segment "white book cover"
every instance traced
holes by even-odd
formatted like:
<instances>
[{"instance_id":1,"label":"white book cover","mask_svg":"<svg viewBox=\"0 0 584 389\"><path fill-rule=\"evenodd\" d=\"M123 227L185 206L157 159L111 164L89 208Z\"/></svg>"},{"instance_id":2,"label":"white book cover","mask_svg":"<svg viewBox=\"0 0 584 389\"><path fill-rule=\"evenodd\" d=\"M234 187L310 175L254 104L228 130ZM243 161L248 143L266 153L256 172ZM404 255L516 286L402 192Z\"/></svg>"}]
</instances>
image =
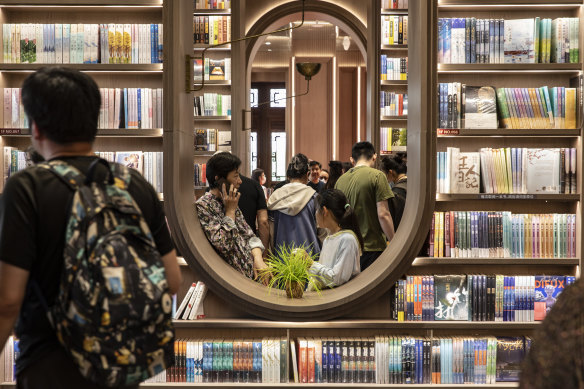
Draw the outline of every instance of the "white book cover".
<instances>
[{"instance_id":1,"label":"white book cover","mask_svg":"<svg viewBox=\"0 0 584 389\"><path fill-rule=\"evenodd\" d=\"M140 24L139 27L139 58L139 63L143 64L147 63L146 60L146 36L147 34L146 29L146 25L144 24Z\"/></svg>"},{"instance_id":2,"label":"white book cover","mask_svg":"<svg viewBox=\"0 0 584 389\"><path fill-rule=\"evenodd\" d=\"M62 27L62 58L63 62L62 63L66 64L70 63L70 56L71 34L71 25L69 24L63 24Z\"/></svg>"},{"instance_id":3,"label":"white book cover","mask_svg":"<svg viewBox=\"0 0 584 389\"><path fill-rule=\"evenodd\" d=\"M12 122L11 118L12 116L12 88L4 88L3 95L3 128L11 128Z\"/></svg>"},{"instance_id":4,"label":"white book cover","mask_svg":"<svg viewBox=\"0 0 584 389\"><path fill-rule=\"evenodd\" d=\"M207 289L206 285L202 282L198 282L197 285L201 284L201 287L196 290L196 297L190 314L189 315L189 320L193 320L200 319L201 315L200 310L203 305L204 299L207 293Z\"/></svg>"},{"instance_id":5,"label":"white book cover","mask_svg":"<svg viewBox=\"0 0 584 389\"><path fill-rule=\"evenodd\" d=\"M12 110L11 117L12 121L11 128L20 128L19 125L20 119L19 121L19 117L20 109L19 111L20 96L20 92L19 88L11 88L12 94L12 99L11 106Z\"/></svg>"},{"instance_id":6,"label":"white book cover","mask_svg":"<svg viewBox=\"0 0 584 389\"><path fill-rule=\"evenodd\" d=\"M139 63L139 32L138 25L136 24L131 24L131 49L132 53L131 58L131 63L135 64Z\"/></svg>"},{"instance_id":7,"label":"white book cover","mask_svg":"<svg viewBox=\"0 0 584 389\"><path fill-rule=\"evenodd\" d=\"M100 88L99 90L101 103L99 112L98 123L98 129L101 129L105 128L105 122L107 106L108 102L107 101L107 94L105 88Z\"/></svg>"},{"instance_id":8,"label":"white book cover","mask_svg":"<svg viewBox=\"0 0 584 389\"><path fill-rule=\"evenodd\" d=\"M125 165L127 167L132 168L136 170L142 174L143 172L143 151L133 151L131 152L116 152L116 158L115 162Z\"/></svg>"},{"instance_id":9,"label":"white book cover","mask_svg":"<svg viewBox=\"0 0 584 389\"><path fill-rule=\"evenodd\" d=\"M42 36L42 24L35 24L33 25L34 31L34 38L36 42L35 44L36 50L36 63L43 63L44 61L43 43Z\"/></svg>"},{"instance_id":10,"label":"white book cover","mask_svg":"<svg viewBox=\"0 0 584 389\"><path fill-rule=\"evenodd\" d=\"M114 127L115 123L115 112L116 108L115 89L113 88L107 88L108 96L108 110L107 112L108 116L107 123L107 127L105 128L112 129L117 127Z\"/></svg>"},{"instance_id":11,"label":"white book cover","mask_svg":"<svg viewBox=\"0 0 584 389\"><path fill-rule=\"evenodd\" d=\"M86 24L78 24L77 31L77 38L76 43L77 47L76 51L77 59L77 63L85 63L86 42L86 38L89 34L89 28L86 32ZM90 57L87 57L88 62Z\"/></svg>"},{"instance_id":12,"label":"white book cover","mask_svg":"<svg viewBox=\"0 0 584 389\"><path fill-rule=\"evenodd\" d=\"M77 63L77 31L78 25L76 24L71 24L70 27L70 63L72 64Z\"/></svg>"},{"instance_id":13,"label":"white book cover","mask_svg":"<svg viewBox=\"0 0 584 389\"><path fill-rule=\"evenodd\" d=\"M181 314L184 310L187 305L196 287L197 283L192 283L191 287L190 287L182 301L179 307L176 311L174 317L173 317L175 320L180 318Z\"/></svg>"},{"instance_id":14,"label":"white book cover","mask_svg":"<svg viewBox=\"0 0 584 389\"><path fill-rule=\"evenodd\" d=\"M527 149L526 168L527 192L535 194L542 193L559 193L559 186L560 182L559 177L560 151L556 148L551 148L547 149Z\"/></svg>"},{"instance_id":15,"label":"white book cover","mask_svg":"<svg viewBox=\"0 0 584 389\"><path fill-rule=\"evenodd\" d=\"M202 288L201 282L197 282L194 290L192 294L191 295L183 314L181 318L182 320L186 320L189 319L190 314L194 305L198 291Z\"/></svg>"},{"instance_id":16,"label":"white book cover","mask_svg":"<svg viewBox=\"0 0 584 389\"><path fill-rule=\"evenodd\" d=\"M99 25L97 24L90 24L90 63L95 64L97 64L99 55L98 56L99 36Z\"/></svg>"},{"instance_id":17,"label":"white book cover","mask_svg":"<svg viewBox=\"0 0 584 389\"><path fill-rule=\"evenodd\" d=\"M113 121L112 128L119 128L120 120L121 99L122 98L121 89L119 88L115 88L115 102L114 119Z\"/></svg>"},{"instance_id":18,"label":"white book cover","mask_svg":"<svg viewBox=\"0 0 584 389\"><path fill-rule=\"evenodd\" d=\"M459 152L456 159L453 158L453 163L457 163L457 166L453 169L457 172L455 191L452 193L479 193L480 189L480 154L477 152Z\"/></svg>"},{"instance_id":19,"label":"white book cover","mask_svg":"<svg viewBox=\"0 0 584 389\"><path fill-rule=\"evenodd\" d=\"M62 24L55 24L55 62L59 64L63 63L63 51L62 28Z\"/></svg>"},{"instance_id":20,"label":"white book cover","mask_svg":"<svg viewBox=\"0 0 584 389\"><path fill-rule=\"evenodd\" d=\"M534 63L535 59L535 37L534 35L535 21L532 17L528 19L513 19L505 20L504 31L504 49L505 63Z\"/></svg>"}]
</instances>

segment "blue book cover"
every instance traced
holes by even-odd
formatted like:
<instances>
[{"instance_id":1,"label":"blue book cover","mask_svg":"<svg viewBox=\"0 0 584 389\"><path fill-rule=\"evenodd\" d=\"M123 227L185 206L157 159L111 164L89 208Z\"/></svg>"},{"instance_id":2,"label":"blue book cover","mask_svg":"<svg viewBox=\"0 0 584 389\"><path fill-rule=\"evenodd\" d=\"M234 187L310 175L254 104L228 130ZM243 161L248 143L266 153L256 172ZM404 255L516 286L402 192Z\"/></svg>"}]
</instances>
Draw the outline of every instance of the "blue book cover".
<instances>
[{"instance_id":1,"label":"blue book cover","mask_svg":"<svg viewBox=\"0 0 584 389\"><path fill-rule=\"evenodd\" d=\"M496 382L519 382L520 367L525 355L524 337L497 337L496 368Z\"/></svg>"},{"instance_id":2,"label":"blue book cover","mask_svg":"<svg viewBox=\"0 0 584 389\"><path fill-rule=\"evenodd\" d=\"M447 18L445 19L444 20L444 40L443 47L444 59L444 63L451 63L451 35L452 23L452 19L448 18Z\"/></svg>"},{"instance_id":3,"label":"blue book cover","mask_svg":"<svg viewBox=\"0 0 584 389\"><path fill-rule=\"evenodd\" d=\"M128 125L128 92L127 88L123 88L123 99L124 105L123 109L124 117L124 127L122 128L129 128Z\"/></svg>"},{"instance_id":4,"label":"blue book cover","mask_svg":"<svg viewBox=\"0 0 584 389\"><path fill-rule=\"evenodd\" d=\"M543 320L550 311L555 303L560 293L564 290L566 282L566 276L535 276L535 289L534 312L534 320Z\"/></svg>"},{"instance_id":5,"label":"blue book cover","mask_svg":"<svg viewBox=\"0 0 584 389\"><path fill-rule=\"evenodd\" d=\"M153 24L154 28L154 39L152 43L153 47L153 52L152 63L161 63L159 56L159 47L158 43L159 41L159 25L157 24Z\"/></svg>"},{"instance_id":6,"label":"blue book cover","mask_svg":"<svg viewBox=\"0 0 584 389\"><path fill-rule=\"evenodd\" d=\"M142 120L141 116L142 112L141 99L141 88L137 88L137 110L138 124L137 128L142 128L142 125L141 120Z\"/></svg>"},{"instance_id":7,"label":"blue book cover","mask_svg":"<svg viewBox=\"0 0 584 389\"><path fill-rule=\"evenodd\" d=\"M438 45L437 49L438 55L438 63L443 63L443 51L444 31L444 23L443 18L439 18L438 21L438 25L437 29L438 33Z\"/></svg>"},{"instance_id":8,"label":"blue book cover","mask_svg":"<svg viewBox=\"0 0 584 389\"><path fill-rule=\"evenodd\" d=\"M495 20L493 19L488 20L489 26L489 43L488 62L491 63L495 63Z\"/></svg>"}]
</instances>

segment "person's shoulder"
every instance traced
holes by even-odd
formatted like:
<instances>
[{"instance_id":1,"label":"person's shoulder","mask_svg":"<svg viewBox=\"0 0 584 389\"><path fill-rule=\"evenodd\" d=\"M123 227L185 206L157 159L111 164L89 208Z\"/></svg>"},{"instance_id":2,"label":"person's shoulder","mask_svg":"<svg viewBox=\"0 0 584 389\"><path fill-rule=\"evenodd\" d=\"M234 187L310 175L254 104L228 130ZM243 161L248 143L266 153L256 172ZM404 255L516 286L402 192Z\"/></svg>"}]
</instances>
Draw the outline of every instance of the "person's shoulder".
<instances>
[{"instance_id":1,"label":"person's shoulder","mask_svg":"<svg viewBox=\"0 0 584 389\"><path fill-rule=\"evenodd\" d=\"M35 165L19 171L15 173L11 174L5 185L4 191L9 190L12 188L29 185L33 182L38 180L46 176L50 176L52 173L48 169L40 167Z\"/></svg>"}]
</instances>

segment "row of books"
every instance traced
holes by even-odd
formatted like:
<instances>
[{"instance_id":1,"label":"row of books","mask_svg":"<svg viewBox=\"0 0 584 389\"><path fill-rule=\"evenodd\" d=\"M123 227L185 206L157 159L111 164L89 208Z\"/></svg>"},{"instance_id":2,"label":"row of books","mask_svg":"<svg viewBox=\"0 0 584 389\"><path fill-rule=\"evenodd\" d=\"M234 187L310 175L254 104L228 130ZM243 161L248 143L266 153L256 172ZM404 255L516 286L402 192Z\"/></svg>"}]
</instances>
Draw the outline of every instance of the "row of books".
<instances>
[{"instance_id":1,"label":"row of books","mask_svg":"<svg viewBox=\"0 0 584 389\"><path fill-rule=\"evenodd\" d=\"M194 116L231 116L231 95L227 94L211 93L205 93L201 96L194 96Z\"/></svg>"},{"instance_id":2,"label":"row of books","mask_svg":"<svg viewBox=\"0 0 584 389\"><path fill-rule=\"evenodd\" d=\"M202 9L230 9L231 7L231 0L194 0L194 6L195 10Z\"/></svg>"},{"instance_id":3,"label":"row of books","mask_svg":"<svg viewBox=\"0 0 584 389\"><path fill-rule=\"evenodd\" d=\"M176 320L193 320L205 318L203 303L207 292L207 287L201 280L192 284L179 306L175 311L173 317Z\"/></svg>"},{"instance_id":4,"label":"row of books","mask_svg":"<svg viewBox=\"0 0 584 389\"><path fill-rule=\"evenodd\" d=\"M195 140L194 147L195 151L231 151L231 131L227 130L209 129L195 129Z\"/></svg>"},{"instance_id":5,"label":"row of books","mask_svg":"<svg viewBox=\"0 0 584 389\"><path fill-rule=\"evenodd\" d=\"M113 129L117 128L138 129L163 128L163 115L162 111L163 103L163 93L162 88L100 88L101 100L101 106L98 124L98 128Z\"/></svg>"},{"instance_id":6,"label":"row of books","mask_svg":"<svg viewBox=\"0 0 584 389\"><path fill-rule=\"evenodd\" d=\"M219 383L261 383L272 384L288 382L288 342L287 338L264 337L260 339L180 339L175 341L175 364L164 372L144 382L146 383L165 382Z\"/></svg>"},{"instance_id":7,"label":"row of books","mask_svg":"<svg viewBox=\"0 0 584 389\"><path fill-rule=\"evenodd\" d=\"M134 64L162 63L163 43L163 24L111 24L3 24L3 57L4 63L37 63L60 64L77 63L94 64L98 63L107 64L129 63Z\"/></svg>"},{"instance_id":8,"label":"row of books","mask_svg":"<svg viewBox=\"0 0 584 389\"><path fill-rule=\"evenodd\" d=\"M157 152L135 151L113 152L102 152L96 151L95 154L104 159L110 162L116 162L136 170L141 173L148 182L153 186L157 193L163 193L163 152Z\"/></svg>"},{"instance_id":9,"label":"row of books","mask_svg":"<svg viewBox=\"0 0 584 389\"><path fill-rule=\"evenodd\" d=\"M3 93L3 128L18 128L20 129L29 127L28 119L27 115L25 115L21 97L21 88L4 88Z\"/></svg>"},{"instance_id":10,"label":"row of books","mask_svg":"<svg viewBox=\"0 0 584 389\"><path fill-rule=\"evenodd\" d=\"M380 149L381 153L398 152L402 151L406 151L407 147L407 128L401 128L381 127L380 130L381 135L380 138Z\"/></svg>"},{"instance_id":11,"label":"row of books","mask_svg":"<svg viewBox=\"0 0 584 389\"><path fill-rule=\"evenodd\" d=\"M473 17L465 18L439 18L438 25L438 63L579 63L579 18L540 19L540 17L524 19L477 19Z\"/></svg>"},{"instance_id":12,"label":"row of books","mask_svg":"<svg viewBox=\"0 0 584 389\"><path fill-rule=\"evenodd\" d=\"M543 194L577 194L577 148L502 148L498 149L482 148L477 152L460 152L460 148L448 147L446 152L437 152L437 193L448 193Z\"/></svg>"},{"instance_id":13,"label":"row of books","mask_svg":"<svg viewBox=\"0 0 584 389\"><path fill-rule=\"evenodd\" d=\"M407 115L408 105L408 97L407 93L405 94L386 91L380 91L380 111L382 116L398 116Z\"/></svg>"},{"instance_id":14,"label":"row of books","mask_svg":"<svg viewBox=\"0 0 584 389\"><path fill-rule=\"evenodd\" d=\"M516 214L506 211L449 211L445 212L434 212L428 242L428 257L476 258L573 258L577 257L576 247L577 237L575 214Z\"/></svg>"},{"instance_id":15,"label":"row of books","mask_svg":"<svg viewBox=\"0 0 584 389\"><path fill-rule=\"evenodd\" d=\"M531 345L531 337L442 337L433 339L402 336L376 337L376 346L380 369L377 374L377 383L382 384L494 384L498 382L519 382L520 365Z\"/></svg>"},{"instance_id":16,"label":"row of books","mask_svg":"<svg viewBox=\"0 0 584 389\"><path fill-rule=\"evenodd\" d=\"M575 282L575 277L551 275L530 276L480 275L422 275L418 276L406 276L406 280L398 280L395 286L393 313L394 318L399 321L478 321L517 322L530 322L543 320L552 307L561 292L568 286Z\"/></svg>"},{"instance_id":17,"label":"row of books","mask_svg":"<svg viewBox=\"0 0 584 389\"><path fill-rule=\"evenodd\" d=\"M206 172L206 163L196 163L195 161L194 166L194 186L197 187L206 187L207 185Z\"/></svg>"},{"instance_id":18,"label":"row of books","mask_svg":"<svg viewBox=\"0 0 584 389\"><path fill-rule=\"evenodd\" d=\"M408 35L407 31L408 27L408 16L404 15L381 15L381 45L396 45L401 44L408 45Z\"/></svg>"},{"instance_id":19,"label":"row of books","mask_svg":"<svg viewBox=\"0 0 584 389\"><path fill-rule=\"evenodd\" d=\"M194 59L194 80L197 81L203 80L231 80L231 58L213 59L206 57L204 60L204 66L202 59Z\"/></svg>"},{"instance_id":20,"label":"row of books","mask_svg":"<svg viewBox=\"0 0 584 389\"><path fill-rule=\"evenodd\" d=\"M4 175L3 173L4 183L5 183L11 175L32 165L32 162L28 161L27 152L21 151L14 147L4 146L3 151L3 163Z\"/></svg>"},{"instance_id":21,"label":"row of books","mask_svg":"<svg viewBox=\"0 0 584 389\"><path fill-rule=\"evenodd\" d=\"M231 41L231 17L222 15L204 15L200 16L196 15L193 18L193 36L195 44L204 44L215 45Z\"/></svg>"},{"instance_id":22,"label":"row of books","mask_svg":"<svg viewBox=\"0 0 584 389\"><path fill-rule=\"evenodd\" d=\"M576 88L554 87L549 88L545 86L537 88L495 88L488 86L471 86L455 82L453 83L440 83L438 88L439 120L439 128L493 129L498 128L497 113L499 113L499 125L503 128L577 128L577 111Z\"/></svg>"},{"instance_id":23,"label":"row of books","mask_svg":"<svg viewBox=\"0 0 584 389\"><path fill-rule=\"evenodd\" d=\"M381 0L381 8L384 9L407 9L409 1L407 0Z\"/></svg>"},{"instance_id":24,"label":"row of books","mask_svg":"<svg viewBox=\"0 0 584 389\"><path fill-rule=\"evenodd\" d=\"M381 55L380 60L380 66L381 70L380 74L381 80L407 80L408 64L408 58L391 58L386 55Z\"/></svg>"}]
</instances>

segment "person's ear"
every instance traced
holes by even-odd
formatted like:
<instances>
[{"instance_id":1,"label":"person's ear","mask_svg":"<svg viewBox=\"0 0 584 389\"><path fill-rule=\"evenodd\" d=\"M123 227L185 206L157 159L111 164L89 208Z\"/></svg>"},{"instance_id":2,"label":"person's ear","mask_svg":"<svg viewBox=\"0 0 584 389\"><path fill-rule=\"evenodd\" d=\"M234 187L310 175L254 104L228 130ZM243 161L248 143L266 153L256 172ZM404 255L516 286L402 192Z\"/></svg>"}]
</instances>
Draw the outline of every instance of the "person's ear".
<instances>
[{"instance_id":1,"label":"person's ear","mask_svg":"<svg viewBox=\"0 0 584 389\"><path fill-rule=\"evenodd\" d=\"M353 157L351 157L349 158L352 165L354 166L355 165L355 161Z\"/></svg>"},{"instance_id":2,"label":"person's ear","mask_svg":"<svg viewBox=\"0 0 584 389\"><path fill-rule=\"evenodd\" d=\"M36 141L45 139L45 137L43 133L39 130L38 126L35 121L32 121L31 124L31 135Z\"/></svg>"}]
</instances>

